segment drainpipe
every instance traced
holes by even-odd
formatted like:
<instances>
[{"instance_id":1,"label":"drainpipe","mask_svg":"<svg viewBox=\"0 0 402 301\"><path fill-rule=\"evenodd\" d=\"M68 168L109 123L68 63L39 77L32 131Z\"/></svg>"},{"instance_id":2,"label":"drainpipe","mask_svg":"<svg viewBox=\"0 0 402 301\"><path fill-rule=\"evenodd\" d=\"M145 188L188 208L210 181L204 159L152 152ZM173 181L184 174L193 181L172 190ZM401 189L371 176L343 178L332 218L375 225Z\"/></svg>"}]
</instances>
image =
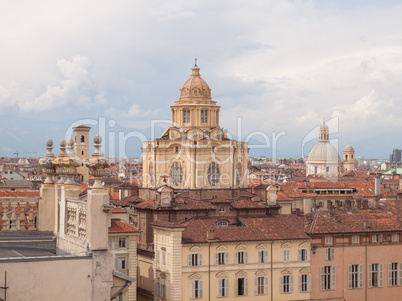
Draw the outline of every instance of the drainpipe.
<instances>
[{"instance_id":1,"label":"drainpipe","mask_svg":"<svg viewBox=\"0 0 402 301\"><path fill-rule=\"evenodd\" d=\"M210 259L210 251L211 243L209 243L208 259L208 283L209 281L208 286L208 300L210 301L210 266L211 268Z\"/></svg>"},{"instance_id":2,"label":"drainpipe","mask_svg":"<svg viewBox=\"0 0 402 301\"><path fill-rule=\"evenodd\" d=\"M368 276L368 244L368 233L366 233L365 251L365 274L367 278ZM367 301L368 284L368 278L365 284L365 301Z\"/></svg>"},{"instance_id":3,"label":"drainpipe","mask_svg":"<svg viewBox=\"0 0 402 301\"><path fill-rule=\"evenodd\" d=\"M270 251L271 255L271 286L270 284L271 290L271 301L275 300L273 298L273 241L271 241L271 253Z\"/></svg>"}]
</instances>

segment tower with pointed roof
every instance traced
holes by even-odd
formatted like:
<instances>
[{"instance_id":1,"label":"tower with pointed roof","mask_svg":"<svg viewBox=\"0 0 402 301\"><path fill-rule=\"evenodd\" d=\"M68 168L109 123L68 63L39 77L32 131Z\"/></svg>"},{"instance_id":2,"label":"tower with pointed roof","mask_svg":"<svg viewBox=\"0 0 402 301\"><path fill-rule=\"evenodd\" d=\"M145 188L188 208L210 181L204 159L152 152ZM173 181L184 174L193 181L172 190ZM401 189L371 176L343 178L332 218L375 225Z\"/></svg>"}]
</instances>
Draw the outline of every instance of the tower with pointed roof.
<instances>
[{"instance_id":1,"label":"tower with pointed roof","mask_svg":"<svg viewBox=\"0 0 402 301\"><path fill-rule=\"evenodd\" d=\"M248 161L248 143L229 139L226 132L220 126L219 120L220 108L212 98L210 87L200 75L200 69L196 64L192 69L191 77L185 83L180 90L180 97L171 107L171 126L165 130L161 137L151 141L144 141L143 146L143 188L154 188L169 185L176 189L225 188L242 188L247 187Z\"/></svg>"}]
</instances>

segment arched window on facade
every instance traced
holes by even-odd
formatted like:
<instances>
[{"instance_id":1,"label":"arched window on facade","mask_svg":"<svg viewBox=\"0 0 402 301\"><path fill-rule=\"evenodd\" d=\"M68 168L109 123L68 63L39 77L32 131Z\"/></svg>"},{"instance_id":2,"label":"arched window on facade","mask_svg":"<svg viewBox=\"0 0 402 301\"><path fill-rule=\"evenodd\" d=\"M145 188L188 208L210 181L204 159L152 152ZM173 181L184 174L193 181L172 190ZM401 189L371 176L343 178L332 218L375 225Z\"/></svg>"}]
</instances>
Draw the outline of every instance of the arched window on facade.
<instances>
[{"instance_id":1,"label":"arched window on facade","mask_svg":"<svg viewBox=\"0 0 402 301\"><path fill-rule=\"evenodd\" d=\"M215 162L211 162L209 165L209 166L207 174L208 180L211 186L217 186L219 182L220 178L220 174L219 165Z\"/></svg>"},{"instance_id":2,"label":"arched window on facade","mask_svg":"<svg viewBox=\"0 0 402 301\"><path fill-rule=\"evenodd\" d=\"M81 143L85 143L85 136L83 135L81 135L80 140Z\"/></svg>"},{"instance_id":3,"label":"arched window on facade","mask_svg":"<svg viewBox=\"0 0 402 301\"><path fill-rule=\"evenodd\" d=\"M149 179L151 186L153 183L153 176L154 178L153 171L153 162L150 162L149 167L149 178L151 179Z\"/></svg>"},{"instance_id":4,"label":"arched window on facade","mask_svg":"<svg viewBox=\"0 0 402 301\"><path fill-rule=\"evenodd\" d=\"M225 220L221 220L216 223L217 227L228 227L229 223L229 222Z\"/></svg>"},{"instance_id":5,"label":"arched window on facade","mask_svg":"<svg viewBox=\"0 0 402 301\"><path fill-rule=\"evenodd\" d=\"M172 185L176 186L180 186L183 180L183 171L182 166L180 162L174 162L171 167L170 172L170 177Z\"/></svg>"}]
</instances>

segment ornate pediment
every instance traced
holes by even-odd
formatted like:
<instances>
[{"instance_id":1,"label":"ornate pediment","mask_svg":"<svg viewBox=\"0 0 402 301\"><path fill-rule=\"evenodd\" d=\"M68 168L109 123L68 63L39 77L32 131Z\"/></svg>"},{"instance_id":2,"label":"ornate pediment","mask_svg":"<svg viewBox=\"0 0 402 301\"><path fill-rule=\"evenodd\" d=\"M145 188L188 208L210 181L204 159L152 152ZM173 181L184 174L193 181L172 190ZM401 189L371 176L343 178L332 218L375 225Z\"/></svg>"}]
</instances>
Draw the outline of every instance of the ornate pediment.
<instances>
[{"instance_id":1,"label":"ornate pediment","mask_svg":"<svg viewBox=\"0 0 402 301\"><path fill-rule=\"evenodd\" d=\"M258 249L266 249L267 248L265 244L260 244L255 247Z\"/></svg>"},{"instance_id":2,"label":"ornate pediment","mask_svg":"<svg viewBox=\"0 0 402 301\"><path fill-rule=\"evenodd\" d=\"M227 247L223 245L221 245L217 247L216 250L219 251L226 251L227 249Z\"/></svg>"},{"instance_id":3,"label":"ornate pediment","mask_svg":"<svg viewBox=\"0 0 402 301\"><path fill-rule=\"evenodd\" d=\"M293 246L289 243L284 243L284 245L283 243L281 247L284 248L290 248Z\"/></svg>"},{"instance_id":4,"label":"ornate pediment","mask_svg":"<svg viewBox=\"0 0 402 301\"><path fill-rule=\"evenodd\" d=\"M198 246L194 246L190 248L190 252L200 252L201 250L202 249Z\"/></svg>"},{"instance_id":5,"label":"ornate pediment","mask_svg":"<svg viewBox=\"0 0 402 301\"><path fill-rule=\"evenodd\" d=\"M247 249L245 245L238 245L237 247L236 245L236 250L246 250Z\"/></svg>"},{"instance_id":6,"label":"ornate pediment","mask_svg":"<svg viewBox=\"0 0 402 301\"><path fill-rule=\"evenodd\" d=\"M258 277L262 277L267 275L267 273L263 270L260 270L256 271L255 275Z\"/></svg>"},{"instance_id":7,"label":"ornate pediment","mask_svg":"<svg viewBox=\"0 0 402 301\"><path fill-rule=\"evenodd\" d=\"M283 275L291 275L292 274L292 270L285 268L287 269L282 270L281 273Z\"/></svg>"},{"instance_id":8,"label":"ornate pediment","mask_svg":"<svg viewBox=\"0 0 402 301\"><path fill-rule=\"evenodd\" d=\"M300 274L311 274L311 270L310 267L304 267L305 268L301 268L299 271Z\"/></svg>"},{"instance_id":9,"label":"ornate pediment","mask_svg":"<svg viewBox=\"0 0 402 301\"><path fill-rule=\"evenodd\" d=\"M247 277L247 273L244 271L242 270L240 271L235 274L237 278L243 278Z\"/></svg>"},{"instance_id":10,"label":"ornate pediment","mask_svg":"<svg viewBox=\"0 0 402 301\"><path fill-rule=\"evenodd\" d=\"M216 278L228 278L228 274L225 272L220 272L216 274Z\"/></svg>"},{"instance_id":11,"label":"ornate pediment","mask_svg":"<svg viewBox=\"0 0 402 301\"><path fill-rule=\"evenodd\" d=\"M200 274L196 273L194 273L190 275L189 278L190 279L194 280L197 279L201 279L202 278Z\"/></svg>"},{"instance_id":12,"label":"ornate pediment","mask_svg":"<svg viewBox=\"0 0 402 301\"><path fill-rule=\"evenodd\" d=\"M302 242L299 246L302 248L309 248L310 246L310 244L309 243L305 241L306 242Z\"/></svg>"}]
</instances>

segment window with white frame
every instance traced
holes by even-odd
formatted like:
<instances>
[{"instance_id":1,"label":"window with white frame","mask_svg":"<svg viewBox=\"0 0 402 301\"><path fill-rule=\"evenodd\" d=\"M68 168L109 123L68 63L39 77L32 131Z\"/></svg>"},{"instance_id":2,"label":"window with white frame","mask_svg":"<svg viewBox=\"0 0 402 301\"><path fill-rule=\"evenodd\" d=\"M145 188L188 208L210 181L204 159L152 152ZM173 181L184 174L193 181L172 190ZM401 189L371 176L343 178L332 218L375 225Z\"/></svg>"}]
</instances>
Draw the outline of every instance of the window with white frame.
<instances>
[{"instance_id":1,"label":"window with white frame","mask_svg":"<svg viewBox=\"0 0 402 301\"><path fill-rule=\"evenodd\" d=\"M359 264L355 264L353 265L349 265L348 268L348 288L351 289L362 288L363 286L363 265Z\"/></svg>"},{"instance_id":2,"label":"window with white frame","mask_svg":"<svg viewBox=\"0 0 402 301\"><path fill-rule=\"evenodd\" d=\"M257 277L254 279L255 283L254 290L255 295L261 295L268 294L268 277L262 276L261 277Z\"/></svg>"},{"instance_id":3,"label":"window with white frame","mask_svg":"<svg viewBox=\"0 0 402 301\"><path fill-rule=\"evenodd\" d=\"M399 239L399 233L393 233L392 236L392 242L399 242L400 237Z\"/></svg>"},{"instance_id":4,"label":"window with white frame","mask_svg":"<svg viewBox=\"0 0 402 301\"><path fill-rule=\"evenodd\" d=\"M247 264L248 262L248 253L245 251L239 251L235 253L235 264Z\"/></svg>"},{"instance_id":5,"label":"window with white frame","mask_svg":"<svg viewBox=\"0 0 402 301\"><path fill-rule=\"evenodd\" d=\"M368 267L368 286L369 288L376 287L382 287L383 285L383 264L381 263L376 263L372 264L369 264Z\"/></svg>"},{"instance_id":6,"label":"window with white frame","mask_svg":"<svg viewBox=\"0 0 402 301\"><path fill-rule=\"evenodd\" d=\"M191 299L198 299L202 298L202 280L191 280Z\"/></svg>"},{"instance_id":7,"label":"window with white frame","mask_svg":"<svg viewBox=\"0 0 402 301\"><path fill-rule=\"evenodd\" d=\"M202 254L198 253L193 253L188 255L188 265L191 266L201 266L202 264Z\"/></svg>"},{"instance_id":8,"label":"window with white frame","mask_svg":"<svg viewBox=\"0 0 402 301\"><path fill-rule=\"evenodd\" d=\"M236 281L236 296L244 296L248 295L248 278L237 278Z\"/></svg>"},{"instance_id":9,"label":"window with white frame","mask_svg":"<svg viewBox=\"0 0 402 301\"><path fill-rule=\"evenodd\" d=\"M398 286L402 285L402 263L394 262L388 264L388 286Z\"/></svg>"},{"instance_id":10,"label":"window with white frame","mask_svg":"<svg viewBox=\"0 0 402 301\"><path fill-rule=\"evenodd\" d=\"M208 110L206 109L201 109L201 123L207 123L208 121Z\"/></svg>"},{"instance_id":11,"label":"window with white frame","mask_svg":"<svg viewBox=\"0 0 402 301\"><path fill-rule=\"evenodd\" d=\"M282 277L281 275L280 288L280 292L283 293L292 293L293 291L293 276L291 275L283 275Z\"/></svg>"},{"instance_id":12,"label":"window with white frame","mask_svg":"<svg viewBox=\"0 0 402 301\"><path fill-rule=\"evenodd\" d=\"M301 261L307 261L308 259L308 249L301 249L299 250L298 251L298 260Z\"/></svg>"},{"instance_id":13,"label":"window with white frame","mask_svg":"<svg viewBox=\"0 0 402 301\"><path fill-rule=\"evenodd\" d=\"M219 252L215 254L215 265L227 265L229 262L229 254L226 252Z\"/></svg>"},{"instance_id":14,"label":"window with white frame","mask_svg":"<svg viewBox=\"0 0 402 301\"><path fill-rule=\"evenodd\" d=\"M331 236L325 236L325 244L328 245L332 245L333 243L333 237Z\"/></svg>"},{"instance_id":15,"label":"window with white frame","mask_svg":"<svg viewBox=\"0 0 402 301\"><path fill-rule=\"evenodd\" d=\"M227 279L221 278L223 279L218 279L218 297L225 297L229 296L229 280Z\"/></svg>"},{"instance_id":16,"label":"window with white frame","mask_svg":"<svg viewBox=\"0 0 402 301\"><path fill-rule=\"evenodd\" d=\"M180 162L174 162L171 167L170 170L170 177L172 185L176 186L180 186L183 180L183 170L182 166Z\"/></svg>"},{"instance_id":17,"label":"window with white frame","mask_svg":"<svg viewBox=\"0 0 402 301\"><path fill-rule=\"evenodd\" d=\"M321 291L330 290L335 290L336 288L336 267L334 266L322 266L321 269L320 273L321 275Z\"/></svg>"},{"instance_id":18,"label":"window with white frame","mask_svg":"<svg viewBox=\"0 0 402 301\"><path fill-rule=\"evenodd\" d=\"M184 109L183 112L183 123L190 123L190 110L186 109Z\"/></svg>"},{"instance_id":19,"label":"window with white frame","mask_svg":"<svg viewBox=\"0 0 402 301\"><path fill-rule=\"evenodd\" d=\"M290 249L283 249L283 261L285 262L289 262L290 260Z\"/></svg>"},{"instance_id":20,"label":"window with white frame","mask_svg":"<svg viewBox=\"0 0 402 301\"><path fill-rule=\"evenodd\" d=\"M360 242L360 236L358 235L352 235L352 244L359 244Z\"/></svg>"},{"instance_id":21,"label":"window with white frame","mask_svg":"<svg viewBox=\"0 0 402 301\"><path fill-rule=\"evenodd\" d=\"M161 280L160 291L160 295L162 298L166 298L167 296L166 282L165 282L166 280L162 278Z\"/></svg>"},{"instance_id":22,"label":"window with white frame","mask_svg":"<svg viewBox=\"0 0 402 301\"><path fill-rule=\"evenodd\" d=\"M117 269L123 272L127 267L126 268L126 264L127 258L125 257L117 257Z\"/></svg>"},{"instance_id":23,"label":"window with white frame","mask_svg":"<svg viewBox=\"0 0 402 301\"><path fill-rule=\"evenodd\" d=\"M334 258L334 248L325 248L325 260L333 260Z\"/></svg>"},{"instance_id":24,"label":"window with white frame","mask_svg":"<svg viewBox=\"0 0 402 301\"><path fill-rule=\"evenodd\" d=\"M259 250L258 253L258 263L267 263L268 261L268 252L265 250Z\"/></svg>"},{"instance_id":25,"label":"window with white frame","mask_svg":"<svg viewBox=\"0 0 402 301\"><path fill-rule=\"evenodd\" d=\"M310 292L311 290L311 275L309 274L301 274L303 275L299 275L299 292Z\"/></svg>"},{"instance_id":26,"label":"window with white frame","mask_svg":"<svg viewBox=\"0 0 402 301\"><path fill-rule=\"evenodd\" d=\"M120 237L119 236L118 241L119 248L126 248L126 238L122 237Z\"/></svg>"},{"instance_id":27,"label":"window with white frame","mask_svg":"<svg viewBox=\"0 0 402 301\"><path fill-rule=\"evenodd\" d=\"M372 237L372 241L373 243L377 243L382 242L382 234L373 234Z\"/></svg>"}]
</instances>

